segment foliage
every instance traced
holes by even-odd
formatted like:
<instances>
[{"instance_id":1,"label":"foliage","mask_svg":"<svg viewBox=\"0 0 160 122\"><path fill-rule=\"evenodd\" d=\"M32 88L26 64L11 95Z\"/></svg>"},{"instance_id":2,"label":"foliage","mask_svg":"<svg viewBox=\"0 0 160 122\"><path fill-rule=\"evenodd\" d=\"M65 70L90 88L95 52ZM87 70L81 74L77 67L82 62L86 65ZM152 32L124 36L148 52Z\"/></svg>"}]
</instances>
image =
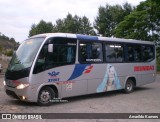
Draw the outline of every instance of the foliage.
<instances>
[{"instance_id":1,"label":"foliage","mask_svg":"<svg viewBox=\"0 0 160 122\"><path fill-rule=\"evenodd\" d=\"M146 0L148 1L141 2L141 4L137 6L137 8L132 13L125 17L125 19L121 22L119 24L115 31L116 35L116 37L129 38L141 40L155 41L155 42L159 40L160 34L159 29L160 31L160 23L159 19L160 13L160 2L156 0Z\"/></svg>"},{"instance_id":2,"label":"foliage","mask_svg":"<svg viewBox=\"0 0 160 122\"><path fill-rule=\"evenodd\" d=\"M95 20L94 26L98 31L98 33L103 35L104 36L110 37L114 36L114 31L118 24L123 20L125 16L129 15L134 9L135 8L130 5L131 4L125 3L123 6L119 5L114 5L112 6L108 4L107 3L105 7L100 6L98 11L98 15Z\"/></svg>"},{"instance_id":3,"label":"foliage","mask_svg":"<svg viewBox=\"0 0 160 122\"><path fill-rule=\"evenodd\" d=\"M13 42L15 42L15 39L14 38L10 38L6 36L0 32L0 39L3 40L7 40Z\"/></svg>"},{"instance_id":4,"label":"foliage","mask_svg":"<svg viewBox=\"0 0 160 122\"><path fill-rule=\"evenodd\" d=\"M31 30L29 32L29 36L32 36L37 34L46 33L57 32L72 33L76 33L95 35L95 31L94 31L88 18L84 16L82 17L80 17L76 15L74 17L70 14L69 14L63 19L59 19L57 20L55 25L51 25L53 24L50 22L48 22L48 23L43 20L42 20L37 24L38 25L34 24L31 26Z\"/></svg>"},{"instance_id":5,"label":"foliage","mask_svg":"<svg viewBox=\"0 0 160 122\"><path fill-rule=\"evenodd\" d=\"M0 46L0 51L1 53L3 49L1 45Z\"/></svg>"},{"instance_id":6,"label":"foliage","mask_svg":"<svg viewBox=\"0 0 160 122\"><path fill-rule=\"evenodd\" d=\"M13 50L7 50L5 53L6 56L12 56L13 54Z\"/></svg>"},{"instance_id":7,"label":"foliage","mask_svg":"<svg viewBox=\"0 0 160 122\"><path fill-rule=\"evenodd\" d=\"M15 40L14 38L10 38L0 32L0 55L3 54L12 55L13 51L13 50L17 49L17 48L19 45Z\"/></svg>"},{"instance_id":8,"label":"foliage","mask_svg":"<svg viewBox=\"0 0 160 122\"><path fill-rule=\"evenodd\" d=\"M70 14L68 14L66 18L62 19L58 19L56 22L56 23L53 28L53 32L58 32L73 33L78 33L91 35L95 35L95 33L91 24L89 20L86 16L80 17L76 15L74 17Z\"/></svg>"},{"instance_id":9,"label":"foliage","mask_svg":"<svg viewBox=\"0 0 160 122\"><path fill-rule=\"evenodd\" d=\"M29 36L32 36L37 34L48 33L52 32L53 28L53 26L51 22L46 22L43 20L41 20L37 25L33 24L31 27L31 30L29 32Z\"/></svg>"}]
</instances>

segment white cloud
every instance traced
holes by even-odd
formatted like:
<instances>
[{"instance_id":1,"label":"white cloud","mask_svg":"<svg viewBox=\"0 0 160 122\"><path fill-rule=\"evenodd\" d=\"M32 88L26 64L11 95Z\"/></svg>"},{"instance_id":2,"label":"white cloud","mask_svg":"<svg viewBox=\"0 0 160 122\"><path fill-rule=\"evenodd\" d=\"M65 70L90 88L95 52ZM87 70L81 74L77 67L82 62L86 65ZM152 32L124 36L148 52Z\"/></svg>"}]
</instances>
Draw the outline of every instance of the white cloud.
<instances>
[{"instance_id":1,"label":"white cloud","mask_svg":"<svg viewBox=\"0 0 160 122\"><path fill-rule=\"evenodd\" d=\"M106 5L106 3L113 5L116 4L122 4L126 2L126 1L132 4L133 5L137 5L141 1L145 1L143 0L93 0L37 0L39 1L31 0L0 0L0 9L1 7L0 14L1 17L0 22L0 32L6 35L7 36L15 38L16 41L20 41L20 42L28 37L28 35L31 25L35 23L36 24L42 19L48 22L52 22L54 24L57 19L66 17L67 14L70 13L73 15L77 14L79 16L86 16L91 20L89 21L93 22L95 17L96 17L98 10L99 5L104 6Z\"/></svg>"}]
</instances>

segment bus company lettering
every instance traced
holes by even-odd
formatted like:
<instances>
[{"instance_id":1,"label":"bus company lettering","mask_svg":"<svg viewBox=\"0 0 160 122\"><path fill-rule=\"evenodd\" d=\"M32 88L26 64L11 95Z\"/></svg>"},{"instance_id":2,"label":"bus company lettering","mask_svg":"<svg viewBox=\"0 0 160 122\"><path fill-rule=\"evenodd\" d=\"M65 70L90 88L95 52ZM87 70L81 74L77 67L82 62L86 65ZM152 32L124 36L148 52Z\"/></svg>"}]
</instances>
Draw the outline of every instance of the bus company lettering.
<instances>
[{"instance_id":1,"label":"bus company lettering","mask_svg":"<svg viewBox=\"0 0 160 122\"><path fill-rule=\"evenodd\" d=\"M52 78L48 79L48 82L55 82L60 80L61 79L56 77L60 74L60 72L52 71L54 72L49 72L48 75Z\"/></svg>"},{"instance_id":2,"label":"bus company lettering","mask_svg":"<svg viewBox=\"0 0 160 122\"><path fill-rule=\"evenodd\" d=\"M154 70L154 66L135 66L134 69L135 72L140 71L149 71Z\"/></svg>"}]
</instances>

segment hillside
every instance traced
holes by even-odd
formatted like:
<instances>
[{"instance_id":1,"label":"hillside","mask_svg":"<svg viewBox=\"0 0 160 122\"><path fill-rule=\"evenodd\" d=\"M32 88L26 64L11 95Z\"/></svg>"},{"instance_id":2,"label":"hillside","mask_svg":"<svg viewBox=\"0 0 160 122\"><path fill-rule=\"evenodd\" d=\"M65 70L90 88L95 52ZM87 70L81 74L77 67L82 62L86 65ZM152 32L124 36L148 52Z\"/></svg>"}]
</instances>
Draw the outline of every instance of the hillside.
<instances>
[{"instance_id":1,"label":"hillside","mask_svg":"<svg viewBox=\"0 0 160 122\"><path fill-rule=\"evenodd\" d=\"M16 45L16 42L4 39L1 39L0 37L0 46L5 49L14 49L14 45Z\"/></svg>"},{"instance_id":2,"label":"hillside","mask_svg":"<svg viewBox=\"0 0 160 122\"><path fill-rule=\"evenodd\" d=\"M19 45L15 40L14 38L10 38L6 36L5 35L0 33L0 54L4 54L7 55L9 51L11 54L16 48L17 50L18 45Z\"/></svg>"}]
</instances>

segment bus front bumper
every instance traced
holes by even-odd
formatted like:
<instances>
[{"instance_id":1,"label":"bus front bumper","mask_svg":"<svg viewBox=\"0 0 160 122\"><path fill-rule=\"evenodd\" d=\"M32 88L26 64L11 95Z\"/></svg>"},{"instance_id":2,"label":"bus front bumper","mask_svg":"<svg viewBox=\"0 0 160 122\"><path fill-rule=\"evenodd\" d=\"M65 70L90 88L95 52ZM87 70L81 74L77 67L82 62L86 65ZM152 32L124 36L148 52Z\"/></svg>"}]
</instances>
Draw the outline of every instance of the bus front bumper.
<instances>
[{"instance_id":1,"label":"bus front bumper","mask_svg":"<svg viewBox=\"0 0 160 122\"><path fill-rule=\"evenodd\" d=\"M36 93L33 89L33 88L30 87L30 86L26 88L22 89L18 89L11 87L10 87L6 85L5 84L4 89L7 95L13 98L20 99L21 101L32 102L37 102L37 97Z\"/></svg>"}]
</instances>

